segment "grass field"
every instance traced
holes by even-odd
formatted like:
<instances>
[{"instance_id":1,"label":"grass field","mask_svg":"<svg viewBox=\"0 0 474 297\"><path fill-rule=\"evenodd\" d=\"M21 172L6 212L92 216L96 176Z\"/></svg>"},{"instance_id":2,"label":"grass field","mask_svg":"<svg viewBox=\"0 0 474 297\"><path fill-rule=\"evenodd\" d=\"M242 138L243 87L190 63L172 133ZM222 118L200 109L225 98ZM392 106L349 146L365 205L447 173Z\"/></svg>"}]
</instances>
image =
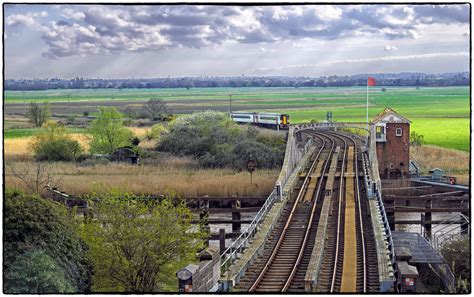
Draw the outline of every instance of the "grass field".
<instances>
[{"instance_id":1,"label":"grass field","mask_svg":"<svg viewBox=\"0 0 474 297\"><path fill-rule=\"evenodd\" d=\"M144 101L152 97L159 97L167 101L170 111L177 113L208 109L228 111L229 94L232 94L232 110L276 111L290 114L292 124L312 121L312 119L320 121L325 120L327 111L332 111L334 121L365 121L366 87L313 88L204 88L178 89L129 89L61 90L31 91L26 92L16 91L5 91L5 111L19 112L23 110L23 95L26 103L33 101L52 101L52 109L56 103L58 109L67 112L68 100L76 104L72 111L80 115L87 105L93 113L97 106L107 103L123 108L127 105L139 105ZM370 91L369 114L371 118L386 107L391 107L412 121L412 130L424 135L426 143L465 151L469 151L470 116L469 87L420 88L408 87L387 87L386 92L382 92L380 87L373 87ZM17 131L5 130L5 138L28 136L32 130L25 129Z\"/></svg>"}]
</instances>

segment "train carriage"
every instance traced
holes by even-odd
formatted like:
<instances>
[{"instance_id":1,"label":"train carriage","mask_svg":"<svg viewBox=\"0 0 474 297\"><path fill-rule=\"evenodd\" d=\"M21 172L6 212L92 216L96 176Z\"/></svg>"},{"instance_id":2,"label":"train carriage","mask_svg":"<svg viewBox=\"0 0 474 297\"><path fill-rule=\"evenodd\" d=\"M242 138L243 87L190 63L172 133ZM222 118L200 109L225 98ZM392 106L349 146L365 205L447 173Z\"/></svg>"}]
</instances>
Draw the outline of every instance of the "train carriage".
<instances>
[{"instance_id":1,"label":"train carriage","mask_svg":"<svg viewBox=\"0 0 474 297\"><path fill-rule=\"evenodd\" d=\"M264 127L280 129L287 129L290 123L288 114L272 113L262 113L246 112L248 113L242 112L236 112L230 114L231 120L235 122L248 124L252 124Z\"/></svg>"}]
</instances>

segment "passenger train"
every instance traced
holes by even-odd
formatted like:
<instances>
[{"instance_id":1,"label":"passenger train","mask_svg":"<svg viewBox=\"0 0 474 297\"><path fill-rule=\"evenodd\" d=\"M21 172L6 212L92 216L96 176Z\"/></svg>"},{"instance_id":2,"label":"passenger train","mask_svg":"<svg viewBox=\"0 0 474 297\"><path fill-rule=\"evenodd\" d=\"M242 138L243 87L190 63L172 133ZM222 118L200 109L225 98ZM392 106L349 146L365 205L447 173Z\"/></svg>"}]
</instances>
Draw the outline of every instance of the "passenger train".
<instances>
[{"instance_id":1,"label":"passenger train","mask_svg":"<svg viewBox=\"0 0 474 297\"><path fill-rule=\"evenodd\" d=\"M235 112L230 114L231 120L238 123L258 125L259 126L280 129L288 129L290 123L290 119L288 114L271 113L239 112Z\"/></svg>"}]
</instances>

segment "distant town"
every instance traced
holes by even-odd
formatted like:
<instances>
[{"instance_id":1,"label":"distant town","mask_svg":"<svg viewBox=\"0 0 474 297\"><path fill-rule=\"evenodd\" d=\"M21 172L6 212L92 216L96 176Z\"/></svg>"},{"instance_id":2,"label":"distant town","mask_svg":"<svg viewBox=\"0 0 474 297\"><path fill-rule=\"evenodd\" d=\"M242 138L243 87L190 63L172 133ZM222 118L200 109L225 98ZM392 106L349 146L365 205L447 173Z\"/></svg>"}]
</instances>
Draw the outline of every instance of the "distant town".
<instances>
[{"instance_id":1,"label":"distant town","mask_svg":"<svg viewBox=\"0 0 474 297\"><path fill-rule=\"evenodd\" d=\"M4 86L5 90L35 90L58 89L88 89L111 88L117 89L136 88L203 88L226 87L330 87L365 86L368 74L358 74L341 76L336 75L315 77L266 76L249 76L243 75L235 77L176 77L154 78L131 78L111 79L78 77L71 79L54 78L32 79L6 79ZM434 87L451 86L465 86L470 84L470 72L462 72L429 74L414 72L403 72L401 73L391 73L369 74L377 79L378 85L385 86L430 86Z\"/></svg>"}]
</instances>

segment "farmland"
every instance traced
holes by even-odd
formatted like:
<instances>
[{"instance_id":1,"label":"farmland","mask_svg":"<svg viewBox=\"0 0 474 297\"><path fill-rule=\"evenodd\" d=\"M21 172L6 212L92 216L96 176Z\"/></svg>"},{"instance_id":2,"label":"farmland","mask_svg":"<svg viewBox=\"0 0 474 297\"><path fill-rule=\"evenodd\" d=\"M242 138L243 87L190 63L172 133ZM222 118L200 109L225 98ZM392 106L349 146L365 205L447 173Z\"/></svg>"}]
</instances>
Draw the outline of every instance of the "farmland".
<instances>
[{"instance_id":1,"label":"farmland","mask_svg":"<svg viewBox=\"0 0 474 297\"><path fill-rule=\"evenodd\" d=\"M22 91L5 91L5 113L10 114L22 114L25 107L23 103L49 101L54 115L82 115L85 110L92 115L100 105L116 106L123 111L128 107L136 108L152 97L162 98L167 104L170 111L177 114L209 109L224 111L229 111L229 94L232 94L232 110L273 111L290 113L292 123L301 123L313 120L323 121L327 111L332 111L334 121L365 121L366 87L336 87L334 88L206 88L176 89L112 89L70 90ZM470 116L469 101L469 87L423 88L417 89L413 87L387 87L384 93L380 87L373 87L370 91L369 116L374 116L388 105L412 121L412 130L424 135L426 143L443 147L469 151ZM32 135L33 130L23 130L13 131L9 129L4 132L6 138Z\"/></svg>"}]
</instances>

